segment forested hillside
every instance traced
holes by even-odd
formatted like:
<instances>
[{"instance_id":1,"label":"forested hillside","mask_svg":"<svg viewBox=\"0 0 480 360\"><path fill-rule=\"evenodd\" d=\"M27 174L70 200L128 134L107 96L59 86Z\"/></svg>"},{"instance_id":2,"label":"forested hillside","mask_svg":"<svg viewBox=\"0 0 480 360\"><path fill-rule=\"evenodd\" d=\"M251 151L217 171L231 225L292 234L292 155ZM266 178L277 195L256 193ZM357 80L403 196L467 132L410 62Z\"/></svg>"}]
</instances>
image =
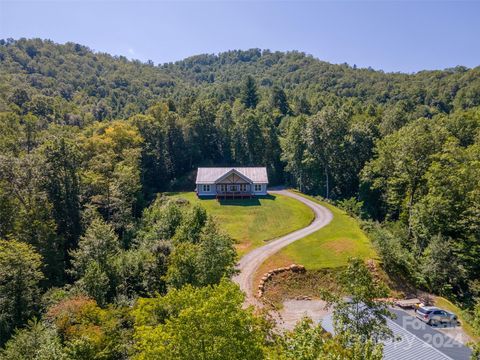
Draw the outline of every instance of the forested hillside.
<instances>
[{"instance_id":1,"label":"forested hillside","mask_svg":"<svg viewBox=\"0 0 480 360\"><path fill-rule=\"evenodd\" d=\"M208 314L225 311L225 336L234 331L240 341L208 355L210 359L241 358L248 346L249 359L265 357L271 345L267 327L257 316L242 310L239 290L222 278L231 276L236 258L232 239L221 231L201 207L160 197L160 191L193 190L195 170L199 165L267 165L271 184L288 184L306 193L328 198L364 220L365 227L377 247L386 273L421 289L446 296L462 305L480 329L480 305L474 303L480 295L480 69L463 67L412 74L390 73L324 62L299 52L273 52L265 50L230 51L216 55L200 55L170 64L156 65L93 52L87 47L71 43L61 45L38 39L0 40L0 346L32 318L41 318L13 337L2 356L10 359L28 339L42 337L45 348L23 350L58 354L58 358L89 359L101 353L100 359L136 358L148 359L164 353L166 358L190 358L176 352L186 339L182 334L197 321L215 324ZM289 344L308 336L307 323L285 342L278 358L288 358ZM55 333L48 325L56 323ZM187 316L184 309L195 312Z\"/></svg>"}]
</instances>

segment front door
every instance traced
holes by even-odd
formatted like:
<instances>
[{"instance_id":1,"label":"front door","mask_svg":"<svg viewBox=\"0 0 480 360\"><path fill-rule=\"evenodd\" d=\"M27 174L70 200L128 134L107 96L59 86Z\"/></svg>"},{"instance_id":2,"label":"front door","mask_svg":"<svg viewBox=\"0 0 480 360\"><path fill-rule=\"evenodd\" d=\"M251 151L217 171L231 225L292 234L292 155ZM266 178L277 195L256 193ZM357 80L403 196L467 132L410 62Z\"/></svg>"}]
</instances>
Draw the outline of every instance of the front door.
<instances>
[{"instance_id":1,"label":"front door","mask_svg":"<svg viewBox=\"0 0 480 360\"><path fill-rule=\"evenodd\" d=\"M230 185L230 191L233 192L237 192L238 190L238 186L236 185Z\"/></svg>"}]
</instances>

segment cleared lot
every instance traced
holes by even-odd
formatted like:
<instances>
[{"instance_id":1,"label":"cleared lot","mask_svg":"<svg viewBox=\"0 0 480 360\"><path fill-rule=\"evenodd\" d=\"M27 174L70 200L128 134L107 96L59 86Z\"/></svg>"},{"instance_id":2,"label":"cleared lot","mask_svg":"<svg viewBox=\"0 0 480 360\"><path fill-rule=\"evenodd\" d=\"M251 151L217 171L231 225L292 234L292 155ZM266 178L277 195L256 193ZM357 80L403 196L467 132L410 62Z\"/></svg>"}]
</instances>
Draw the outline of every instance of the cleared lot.
<instances>
[{"instance_id":1,"label":"cleared lot","mask_svg":"<svg viewBox=\"0 0 480 360\"><path fill-rule=\"evenodd\" d=\"M302 202L283 194L273 193L267 196L258 196L253 199L249 199L217 201L213 198L198 198L194 192L183 192L179 193L170 193L170 197L187 199L191 204L198 204L205 208L207 212L215 218L220 228L237 241L237 250L240 256L245 254L258 247L265 245L267 241L272 240L308 226L314 219L314 212Z\"/></svg>"}]
</instances>

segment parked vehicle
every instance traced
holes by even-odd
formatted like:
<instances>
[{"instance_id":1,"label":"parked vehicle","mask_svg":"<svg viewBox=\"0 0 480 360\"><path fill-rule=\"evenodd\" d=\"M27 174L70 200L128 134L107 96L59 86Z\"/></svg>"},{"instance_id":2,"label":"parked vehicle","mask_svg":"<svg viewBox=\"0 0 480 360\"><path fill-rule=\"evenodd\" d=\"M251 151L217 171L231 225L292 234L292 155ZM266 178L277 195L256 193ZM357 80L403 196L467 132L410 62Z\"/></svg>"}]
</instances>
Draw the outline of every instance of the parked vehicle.
<instances>
[{"instance_id":1,"label":"parked vehicle","mask_svg":"<svg viewBox=\"0 0 480 360\"><path fill-rule=\"evenodd\" d=\"M407 299L397 300L394 304L403 309L405 309L412 308L416 310L419 306L423 306L424 305L419 299L415 298L410 298L412 299Z\"/></svg>"},{"instance_id":2,"label":"parked vehicle","mask_svg":"<svg viewBox=\"0 0 480 360\"><path fill-rule=\"evenodd\" d=\"M458 320L457 316L454 314L445 310L436 307L430 306L425 306L423 307L419 307L416 312L416 317L422 321L423 321L430 325L436 325L444 323L453 323L457 324Z\"/></svg>"}]
</instances>

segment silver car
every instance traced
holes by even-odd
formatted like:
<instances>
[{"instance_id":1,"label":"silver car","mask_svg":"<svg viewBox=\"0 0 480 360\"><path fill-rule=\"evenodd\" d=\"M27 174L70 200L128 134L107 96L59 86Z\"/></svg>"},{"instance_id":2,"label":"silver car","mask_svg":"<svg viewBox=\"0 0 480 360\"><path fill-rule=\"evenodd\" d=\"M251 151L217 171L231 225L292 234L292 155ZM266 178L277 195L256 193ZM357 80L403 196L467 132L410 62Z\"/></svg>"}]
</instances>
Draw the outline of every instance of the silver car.
<instances>
[{"instance_id":1,"label":"silver car","mask_svg":"<svg viewBox=\"0 0 480 360\"><path fill-rule=\"evenodd\" d=\"M423 321L430 325L437 325L445 323L450 323L457 324L458 320L457 316L454 314L445 310L436 307L428 306L419 307L416 312L416 317L422 321Z\"/></svg>"}]
</instances>

